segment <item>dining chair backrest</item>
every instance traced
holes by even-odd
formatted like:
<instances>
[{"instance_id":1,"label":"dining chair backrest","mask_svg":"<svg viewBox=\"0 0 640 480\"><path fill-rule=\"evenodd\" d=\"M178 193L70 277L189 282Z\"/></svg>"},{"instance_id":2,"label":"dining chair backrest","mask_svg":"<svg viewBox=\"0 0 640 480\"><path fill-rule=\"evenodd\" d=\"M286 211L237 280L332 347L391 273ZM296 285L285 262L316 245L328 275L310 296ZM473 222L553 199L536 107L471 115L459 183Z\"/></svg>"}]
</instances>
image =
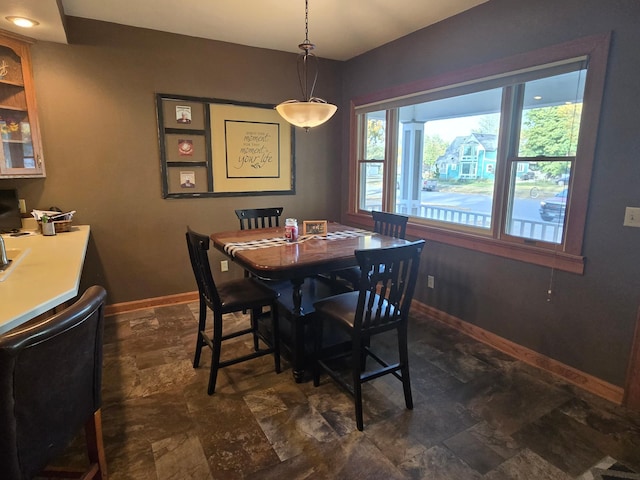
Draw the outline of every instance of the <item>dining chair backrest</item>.
<instances>
[{"instance_id":1,"label":"dining chair backrest","mask_svg":"<svg viewBox=\"0 0 640 480\"><path fill-rule=\"evenodd\" d=\"M99 286L92 286L73 304L55 315L23 325L0 336L0 477L10 480L32 478L63 454L84 426L87 434L88 451L94 474L100 478L107 477L100 418L103 345L105 290ZM96 455L101 455L101 461L94 461ZM87 430L87 424L96 427Z\"/></svg>"},{"instance_id":2,"label":"dining chair backrest","mask_svg":"<svg viewBox=\"0 0 640 480\"><path fill-rule=\"evenodd\" d=\"M210 237L200 234L187 227L186 238L191 265L195 276L199 292L199 294L212 309L219 309L221 306L221 302L211 270L210 263L208 257L208 252L210 245Z\"/></svg>"},{"instance_id":3,"label":"dining chair backrest","mask_svg":"<svg viewBox=\"0 0 640 480\"><path fill-rule=\"evenodd\" d=\"M376 249L356 250L355 255L361 268L361 277L359 282L360 290L354 323L354 329L371 334L394 327L398 323L406 323L416 284L421 253L426 241L420 240L406 245Z\"/></svg>"},{"instance_id":4,"label":"dining chair backrest","mask_svg":"<svg viewBox=\"0 0 640 480\"><path fill-rule=\"evenodd\" d=\"M374 222L374 232L384 235L404 239L406 234L406 228L408 220L408 216L391 213L378 211L373 211L371 212Z\"/></svg>"},{"instance_id":5,"label":"dining chair backrest","mask_svg":"<svg viewBox=\"0 0 640 480\"><path fill-rule=\"evenodd\" d=\"M279 227L279 219L283 211L283 207L269 207L267 208L245 209L237 209L235 212L239 220L241 230L258 228Z\"/></svg>"}]
</instances>

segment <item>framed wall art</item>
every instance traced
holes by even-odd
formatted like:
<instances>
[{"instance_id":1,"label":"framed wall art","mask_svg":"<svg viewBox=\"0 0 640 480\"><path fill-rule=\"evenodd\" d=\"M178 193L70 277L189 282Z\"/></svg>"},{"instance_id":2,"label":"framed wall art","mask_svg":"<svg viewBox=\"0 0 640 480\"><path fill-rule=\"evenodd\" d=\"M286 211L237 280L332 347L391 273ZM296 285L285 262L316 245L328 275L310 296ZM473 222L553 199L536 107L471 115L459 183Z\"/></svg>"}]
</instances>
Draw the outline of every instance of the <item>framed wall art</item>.
<instances>
[{"instance_id":1,"label":"framed wall art","mask_svg":"<svg viewBox=\"0 0 640 480\"><path fill-rule=\"evenodd\" d=\"M215 99L200 98L165 94L156 94L156 102L159 130L159 137L163 198L295 194L294 128L277 114L272 105L254 104Z\"/></svg>"}]
</instances>

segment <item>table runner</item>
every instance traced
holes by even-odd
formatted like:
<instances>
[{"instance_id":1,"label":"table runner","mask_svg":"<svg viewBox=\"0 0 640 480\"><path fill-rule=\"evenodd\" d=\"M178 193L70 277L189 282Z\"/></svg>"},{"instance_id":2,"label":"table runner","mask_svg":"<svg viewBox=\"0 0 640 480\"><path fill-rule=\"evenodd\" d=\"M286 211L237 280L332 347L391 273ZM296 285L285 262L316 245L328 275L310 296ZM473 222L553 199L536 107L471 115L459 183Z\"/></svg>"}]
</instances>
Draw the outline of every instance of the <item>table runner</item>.
<instances>
[{"instance_id":1,"label":"table runner","mask_svg":"<svg viewBox=\"0 0 640 480\"><path fill-rule=\"evenodd\" d=\"M321 240L334 240L374 234L372 232L361 229L354 229L334 232L330 232L325 235L312 234L299 236L297 242L289 242L283 237L277 237L265 239L254 240L243 242L230 242L225 244L224 249L226 253L233 257L237 251L256 249L302 243L314 238Z\"/></svg>"}]
</instances>

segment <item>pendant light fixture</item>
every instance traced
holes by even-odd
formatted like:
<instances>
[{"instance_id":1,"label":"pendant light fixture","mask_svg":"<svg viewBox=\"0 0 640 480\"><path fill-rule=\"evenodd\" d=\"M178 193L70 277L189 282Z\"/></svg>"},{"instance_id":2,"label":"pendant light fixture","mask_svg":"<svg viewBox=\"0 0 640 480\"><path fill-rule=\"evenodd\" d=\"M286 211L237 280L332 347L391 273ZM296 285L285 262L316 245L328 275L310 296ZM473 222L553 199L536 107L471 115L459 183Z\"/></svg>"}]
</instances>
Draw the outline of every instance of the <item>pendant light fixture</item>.
<instances>
[{"instance_id":1,"label":"pendant light fixture","mask_svg":"<svg viewBox=\"0 0 640 480\"><path fill-rule=\"evenodd\" d=\"M337 107L320 98L312 96L317 81L318 73L318 58L311 51L316 47L308 39L308 0L305 0L305 41L298 46L302 51L297 60L298 77L303 97L303 101L293 100L285 101L275 107L278 113L288 122L296 126L301 127L308 131L308 129L322 124L329 120L337 112ZM310 76L309 68L314 70Z\"/></svg>"}]
</instances>

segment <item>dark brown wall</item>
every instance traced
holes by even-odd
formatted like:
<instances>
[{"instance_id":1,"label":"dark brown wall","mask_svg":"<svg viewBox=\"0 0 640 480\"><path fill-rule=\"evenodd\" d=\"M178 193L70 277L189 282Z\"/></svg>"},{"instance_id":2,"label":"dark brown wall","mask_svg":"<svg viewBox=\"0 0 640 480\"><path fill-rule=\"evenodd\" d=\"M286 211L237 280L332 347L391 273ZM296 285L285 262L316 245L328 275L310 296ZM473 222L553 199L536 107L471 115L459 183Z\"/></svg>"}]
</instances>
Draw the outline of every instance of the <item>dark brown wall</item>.
<instances>
[{"instance_id":1,"label":"dark brown wall","mask_svg":"<svg viewBox=\"0 0 640 480\"><path fill-rule=\"evenodd\" d=\"M338 183L340 169L339 146L340 118L307 133L296 128L296 195L167 200L161 198L161 180L154 93L159 92L272 104L300 96L295 67L296 55L74 18L69 21L70 45L39 42L31 49L47 171L47 179L3 180L5 185L16 185L28 208L47 208L52 205L78 210L74 222L91 225L92 239L85 266L83 284L102 283L109 291L109 304L192 291L197 289L189 266L184 236L186 224L204 233L239 228L234 208L284 206L285 215L305 219L338 219L340 201ZM339 62L323 61L317 95L339 102ZM233 267L230 277L240 273Z\"/></svg>"},{"instance_id":2,"label":"dark brown wall","mask_svg":"<svg viewBox=\"0 0 640 480\"><path fill-rule=\"evenodd\" d=\"M640 206L640 136L638 132L638 99L640 95L640 57L637 49L640 44L640 3L635 0L492 0L471 10L351 60L344 66L343 101L393 86L595 34L613 32L603 107L599 130L583 252L586 257L585 275L575 275L432 242L428 246L421 273L436 276L436 289L428 290L424 279L417 288L417 298L423 302L512 341L616 385L623 386L640 296L640 228L622 227L625 206ZM551 277L553 293L551 301L546 300Z\"/></svg>"}]
</instances>

